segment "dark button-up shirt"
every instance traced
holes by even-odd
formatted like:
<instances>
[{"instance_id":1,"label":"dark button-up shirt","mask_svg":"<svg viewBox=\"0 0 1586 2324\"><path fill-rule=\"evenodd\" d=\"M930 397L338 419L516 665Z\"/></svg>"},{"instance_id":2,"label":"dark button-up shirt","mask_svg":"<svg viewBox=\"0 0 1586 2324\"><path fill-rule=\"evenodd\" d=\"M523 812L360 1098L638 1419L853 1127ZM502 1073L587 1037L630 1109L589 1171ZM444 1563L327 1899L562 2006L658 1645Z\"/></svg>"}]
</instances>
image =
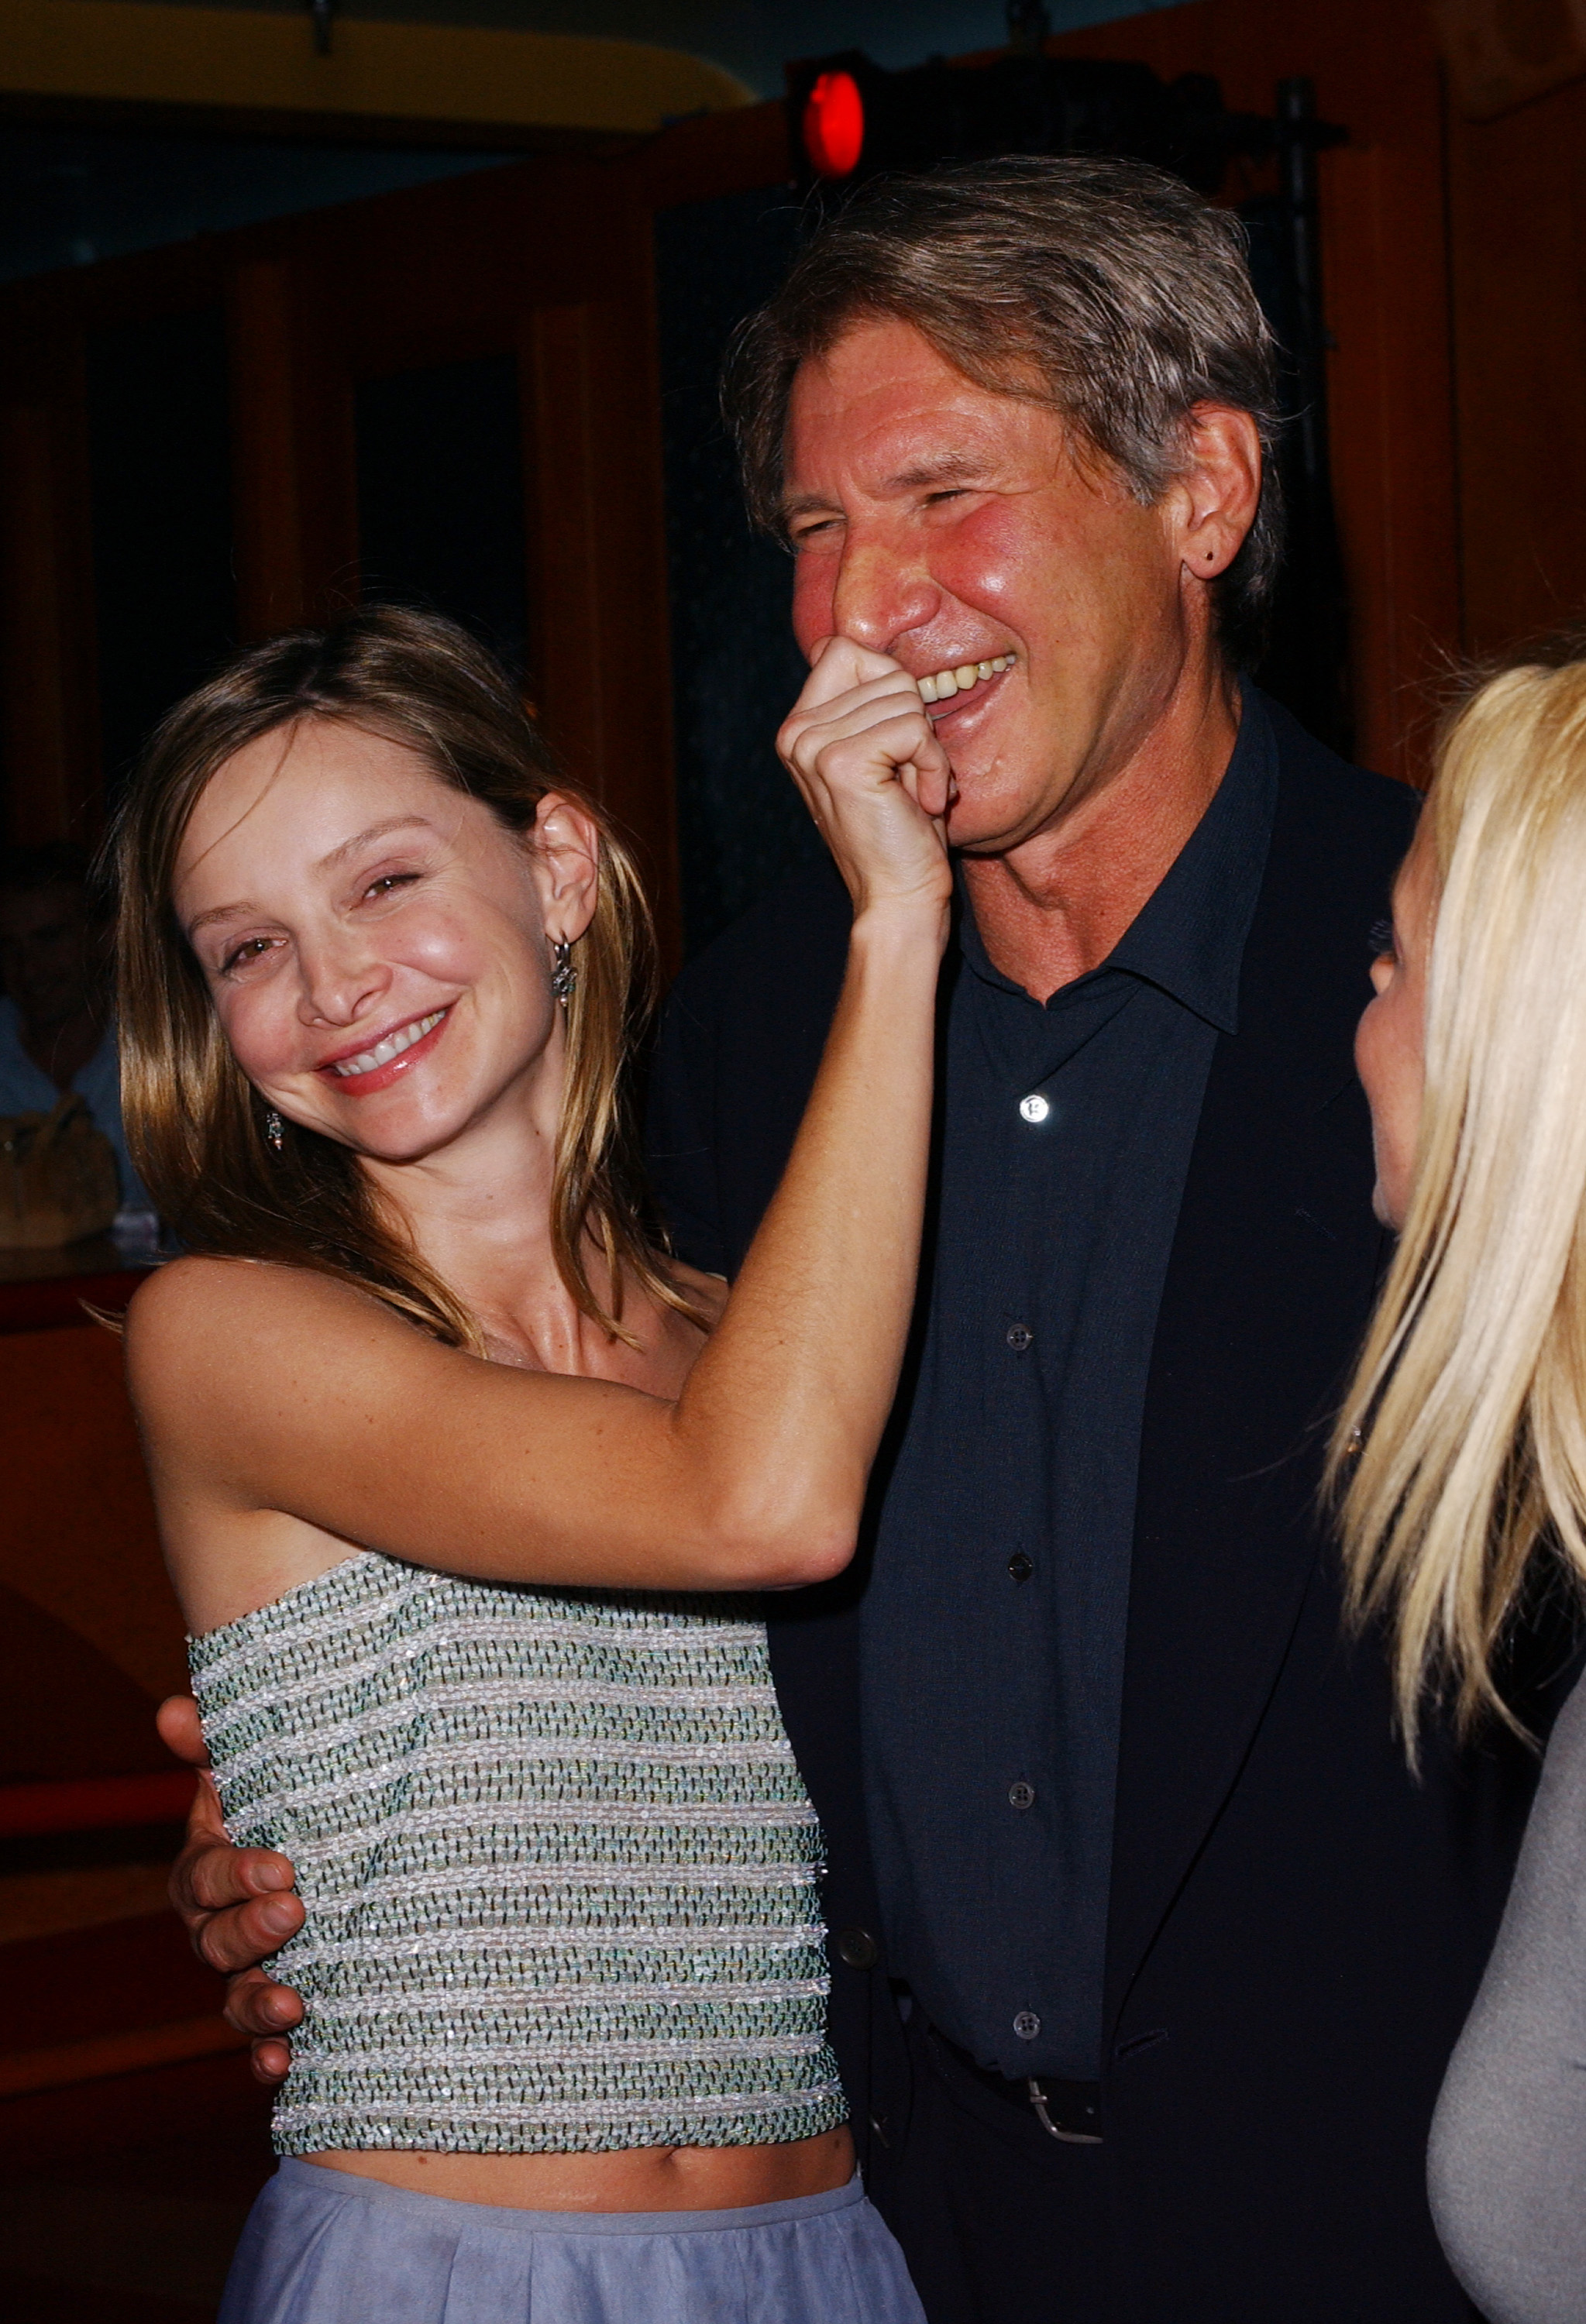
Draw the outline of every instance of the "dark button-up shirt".
<instances>
[{"instance_id":1,"label":"dark button-up shirt","mask_svg":"<svg viewBox=\"0 0 1586 2324\"><path fill-rule=\"evenodd\" d=\"M1239 738L1218 792L1176 862L1104 964L1039 1003L991 966L964 899L946 968L939 1163L917 1343L881 1493L862 1633L867 1800L890 1962L942 2032L1003 2074L1092 2080L1099 2073L1103 1965L1128 1594L1144 1391L1170 1248L1215 1040L1236 1028L1240 965L1267 858L1276 792L1276 752L1265 711L1247 690Z\"/></svg>"}]
</instances>

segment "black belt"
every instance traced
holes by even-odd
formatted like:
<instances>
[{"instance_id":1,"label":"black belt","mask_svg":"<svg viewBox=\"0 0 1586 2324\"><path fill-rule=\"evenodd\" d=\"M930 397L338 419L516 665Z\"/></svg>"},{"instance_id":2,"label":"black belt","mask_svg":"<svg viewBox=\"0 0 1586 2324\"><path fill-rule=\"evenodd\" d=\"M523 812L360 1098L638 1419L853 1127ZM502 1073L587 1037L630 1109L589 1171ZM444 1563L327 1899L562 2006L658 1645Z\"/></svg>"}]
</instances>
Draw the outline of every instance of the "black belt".
<instances>
[{"instance_id":1,"label":"black belt","mask_svg":"<svg viewBox=\"0 0 1586 2324\"><path fill-rule=\"evenodd\" d=\"M930 2034L973 2080L1011 2106L1032 2108L1044 2131L1061 2143L1092 2145L1102 2144L1100 2082L1066 2080L1049 2076L1012 2079L980 2066L972 2056L933 2026Z\"/></svg>"}]
</instances>

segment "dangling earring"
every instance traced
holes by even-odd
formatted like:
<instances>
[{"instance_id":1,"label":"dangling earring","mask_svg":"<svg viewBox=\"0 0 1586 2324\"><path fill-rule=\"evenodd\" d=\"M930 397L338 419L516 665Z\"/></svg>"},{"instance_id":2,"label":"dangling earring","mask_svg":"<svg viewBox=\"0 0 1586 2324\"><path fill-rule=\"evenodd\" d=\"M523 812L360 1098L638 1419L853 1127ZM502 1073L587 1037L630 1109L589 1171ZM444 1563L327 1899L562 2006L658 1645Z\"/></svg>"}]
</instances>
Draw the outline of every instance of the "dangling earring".
<instances>
[{"instance_id":1,"label":"dangling earring","mask_svg":"<svg viewBox=\"0 0 1586 2324\"><path fill-rule=\"evenodd\" d=\"M551 940L550 946L554 963L549 989L552 995L565 1008L577 986L577 970L571 958L571 944L567 939Z\"/></svg>"},{"instance_id":2,"label":"dangling earring","mask_svg":"<svg viewBox=\"0 0 1586 2324\"><path fill-rule=\"evenodd\" d=\"M278 1110L272 1108L266 1111L264 1127L266 1139L278 1155L283 1150L283 1120Z\"/></svg>"}]
</instances>

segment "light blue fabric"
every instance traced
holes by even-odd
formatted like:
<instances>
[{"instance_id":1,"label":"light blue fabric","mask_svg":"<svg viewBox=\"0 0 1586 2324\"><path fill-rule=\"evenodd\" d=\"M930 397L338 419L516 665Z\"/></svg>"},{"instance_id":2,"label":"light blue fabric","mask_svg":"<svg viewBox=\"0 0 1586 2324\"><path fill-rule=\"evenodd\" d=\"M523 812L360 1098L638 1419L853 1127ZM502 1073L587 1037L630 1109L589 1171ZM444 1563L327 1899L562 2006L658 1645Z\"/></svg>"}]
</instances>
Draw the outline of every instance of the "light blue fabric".
<instances>
[{"instance_id":1,"label":"light blue fabric","mask_svg":"<svg viewBox=\"0 0 1586 2324\"><path fill-rule=\"evenodd\" d=\"M898 2244L864 2196L861 2183L797 2200L726 2210L627 2214L520 2211L406 2192L332 2168L288 2158L257 2200L243 2234L220 2311L219 2324L925 2324Z\"/></svg>"},{"instance_id":2,"label":"light blue fabric","mask_svg":"<svg viewBox=\"0 0 1586 2324\"><path fill-rule=\"evenodd\" d=\"M127 1149L121 1115L119 1059L114 1025L107 1028L95 1054L72 1079L71 1088L84 1098L95 1124L109 1140L116 1156L122 1210L152 1211L152 1201L134 1171ZM50 1112L61 1093L28 1055L23 1044L19 1013L14 1001L0 998L0 1117L27 1111Z\"/></svg>"}]
</instances>

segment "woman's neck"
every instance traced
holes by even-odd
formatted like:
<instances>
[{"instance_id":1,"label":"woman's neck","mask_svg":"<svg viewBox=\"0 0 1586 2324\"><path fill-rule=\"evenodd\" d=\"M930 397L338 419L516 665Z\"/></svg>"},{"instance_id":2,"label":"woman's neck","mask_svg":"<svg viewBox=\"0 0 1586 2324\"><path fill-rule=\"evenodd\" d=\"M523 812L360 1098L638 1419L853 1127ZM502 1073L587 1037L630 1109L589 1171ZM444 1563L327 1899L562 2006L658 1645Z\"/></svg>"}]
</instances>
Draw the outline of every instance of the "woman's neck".
<instances>
[{"instance_id":1,"label":"woman's neck","mask_svg":"<svg viewBox=\"0 0 1586 2324\"><path fill-rule=\"evenodd\" d=\"M488 1354L494 1360L552 1372L628 1378L633 1353L584 1314L563 1280L554 1250L551 1211L555 1173L557 1107L522 1092L433 1157L398 1166L364 1157L364 1167L382 1201L421 1258L480 1324ZM617 1296L602 1250L590 1239L584 1252L590 1285L608 1314ZM650 1303L631 1293L632 1319L646 1340Z\"/></svg>"}]
</instances>

